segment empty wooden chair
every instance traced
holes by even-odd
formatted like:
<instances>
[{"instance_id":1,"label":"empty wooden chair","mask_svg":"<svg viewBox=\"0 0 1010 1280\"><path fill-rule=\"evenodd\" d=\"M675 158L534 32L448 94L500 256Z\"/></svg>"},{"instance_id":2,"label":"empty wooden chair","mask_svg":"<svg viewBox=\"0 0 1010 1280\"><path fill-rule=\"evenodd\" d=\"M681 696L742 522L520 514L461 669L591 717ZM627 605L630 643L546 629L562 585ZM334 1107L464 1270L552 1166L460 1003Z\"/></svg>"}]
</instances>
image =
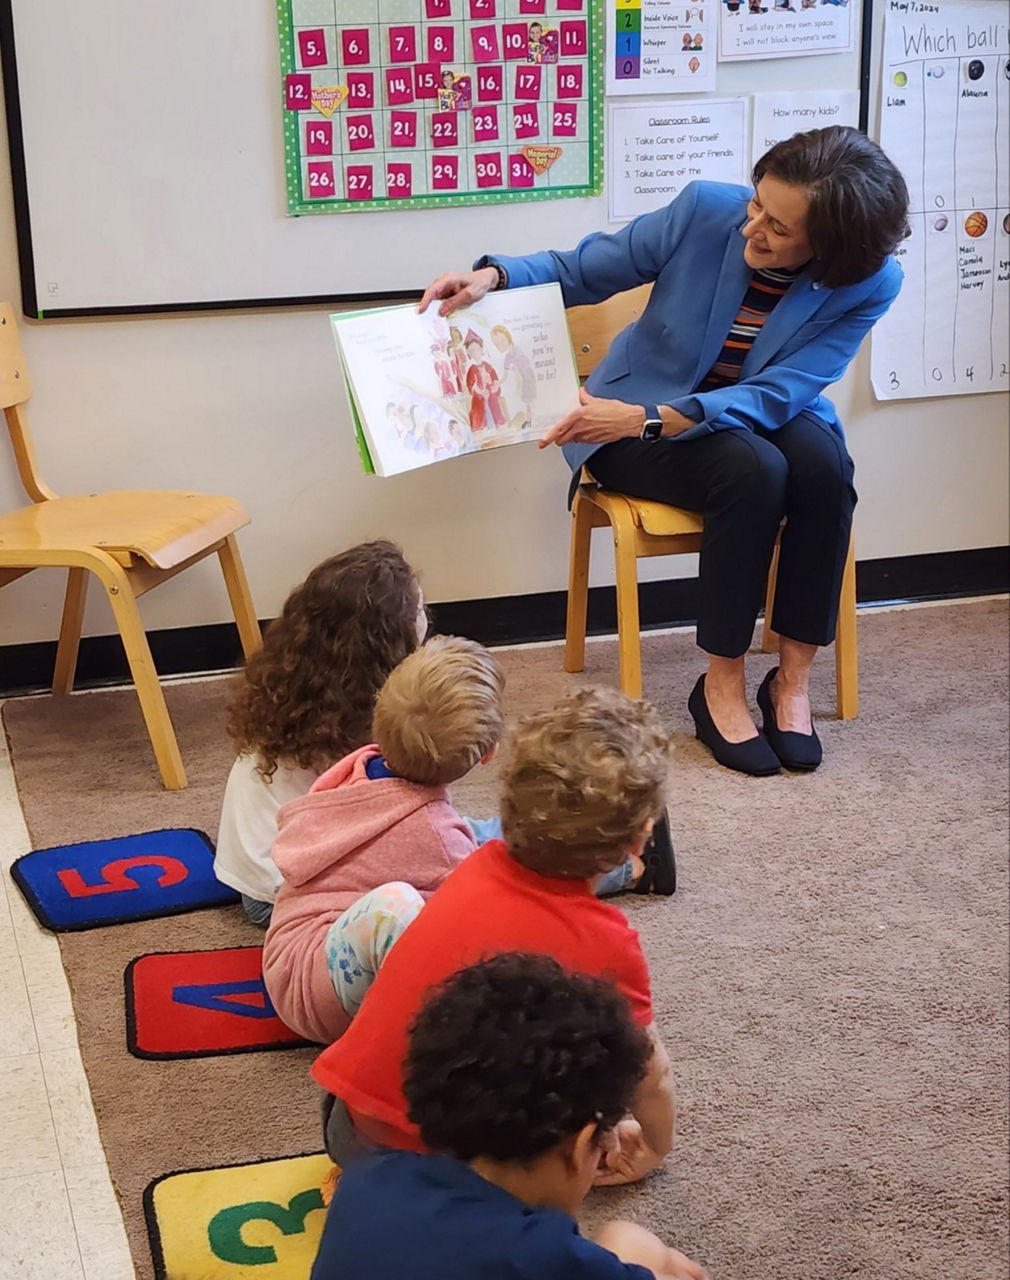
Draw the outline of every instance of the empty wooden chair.
<instances>
[{"instance_id":1,"label":"empty wooden chair","mask_svg":"<svg viewBox=\"0 0 1010 1280\"><path fill-rule=\"evenodd\" d=\"M631 697L642 697L642 680L637 568L637 558L695 552L700 549L703 520L700 514L658 502L634 498L599 487L585 467L574 499L566 625L565 670L574 673L584 668L591 535L594 528L610 526L614 542L620 674L621 689ZM605 354L613 338L642 313L652 285L644 285L595 305L569 308L567 314L579 375L585 380ZM835 643L837 716L843 719L856 717L858 709L855 567L853 547L850 543L843 579ZM778 638L769 626L779 551L776 544L767 591L762 647L767 653L778 649Z\"/></svg>"},{"instance_id":2,"label":"empty wooden chair","mask_svg":"<svg viewBox=\"0 0 1010 1280\"><path fill-rule=\"evenodd\" d=\"M5 302L0 305L0 393L17 469L30 503L0 517L0 588L38 567L67 568L68 577L52 687L53 694L67 694L73 687L89 574L94 574L105 590L119 630L158 767L166 789L186 787L185 771L137 605L138 597L214 552L218 555L244 654L249 658L261 645L260 631L234 534L250 520L242 505L232 498L179 491L121 491L59 498L39 476L25 405L32 390L13 308Z\"/></svg>"}]
</instances>

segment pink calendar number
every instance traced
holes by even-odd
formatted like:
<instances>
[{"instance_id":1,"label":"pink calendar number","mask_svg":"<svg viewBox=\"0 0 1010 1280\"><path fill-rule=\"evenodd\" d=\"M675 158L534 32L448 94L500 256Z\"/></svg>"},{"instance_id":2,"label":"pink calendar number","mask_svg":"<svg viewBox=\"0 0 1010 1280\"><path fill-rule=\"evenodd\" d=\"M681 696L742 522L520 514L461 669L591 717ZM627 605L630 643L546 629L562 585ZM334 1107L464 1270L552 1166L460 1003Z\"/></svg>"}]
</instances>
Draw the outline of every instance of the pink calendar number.
<instances>
[{"instance_id":1,"label":"pink calendar number","mask_svg":"<svg viewBox=\"0 0 1010 1280\"><path fill-rule=\"evenodd\" d=\"M546 0L519 0L519 4L518 11L520 15L542 15L546 13Z\"/></svg>"},{"instance_id":2,"label":"pink calendar number","mask_svg":"<svg viewBox=\"0 0 1010 1280\"><path fill-rule=\"evenodd\" d=\"M331 155L333 151L333 123L329 120L316 120L309 118L305 125L305 155Z\"/></svg>"},{"instance_id":3,"label":"pink calendar number","mask_svg":"<svg viewBox=\"0 0 1010 1280\"><path fill-rule=\"evenodd\" d=\"M543 66L536 64L531 65L524 65L516 67L515 88L515 98L519 100L538 101L541 96Z\"/></svg>"},{"instance_id":4,"label":"pink calendar number","mask_svg":"<svg viewBox=\"0 0 1010 1280\"><path fill-rule=\"evenodd\" d=\"M387 100L390 106L407 104L414 101L411 71L405 69L391 68L385 71Z\"/></svg>"},{"instance_id":5,"label":"pink calendar number","mask_svg":"<svg viewBox=\"0 0 1010 1280\"><path fill-rule=\"evenodd\" d=\"M371 116L350 116L346 116L346 123L349 149L353 151L373 149L375 144L373 120Z\"/></svg>"},{"instance_id":6,"label":"pink calendar number","mask_svg":"<svg viewBox=\"0 0 1010 1280\"><path fill-rule=\"evenodd\" d=\"M499 136L499 128L497 107L493 106L476 108L473 112L473 125L474 141L483 142L497 140Z\"/></svg>"},{"instance_id":7,"label":"pink calendar number","mask_svg":"<svg viewBox=\"0 0 1010 1280\"><path fill-rule=\"evenodd\" d=\"M503 55L506 60L526 59L529 51L528 23L504 23L502 27L502 37Z\"/></svg>"},{"instance_id":8,"label":"pink calendar number","mask_svg":"<svg viewBox=\"0 0 1010 1280\"><path fill-rule=\"evenodd\" d=\"M426 16L429 20L437 18L446 18L451 16L451 0L426 0Z\"/></svg>"},{"instance_id":9,"label":"pink calendar number","mask_svg":"<svg viewBox=\"0 0 1010 1280\"><path fill-rule=\"evenodd\" d=\"M567 104L555 104L552 115L552 135L560 137L574 137L577 131L577 106L565 103Z\"/></svg>"},{"instance_id":10,"label":"pink calendar number","mask_svg":"<svg viewBox=\"0 0 1010 1280\"><path fill-rule=\"evenodd\" d=\"M335 193L334 165L331 161L314 161L307 164L308 187L308 199L321 199L332 198Z\"/></svg>"},{"instance_id":11,"label":"pink calendar number","mask_svg":"<svg viewBox=\"0 0 1010 1280\"><path fill-rule=\"evenodd\" d=\"M390 116L390 145L394 147L415 147L417 142L417 113L413 111L391 111Z\"/></svg>"},{"instance_id":12,"label":"pink calendar number","mask_svg":"<svg viewBox=\"0 0 1010 1280\"><path fill-rule=\"evenodd\" d=\"M532 188L534 184L534 171L532 166L522 154L509 156L509 188Z\"/></svg>"},{"instance_id":13,"label":"pink calendar number","mask_svg":"<svg viewBox=\"0 0 1010 1280\"><path fill-rule=\"evenodd\" d=\"M346 185L347 195L349 199L366 201L373 199L373 167L369 165L349 165L346 170Z\"/></svg>"},{"instance_id":14,"label":"pink calendar number","mask_svg":"<svg viewBox=\"0 0 1010 1280\"><path fill-rule=\"evenodd\" d=\"M469 0L469 11L471 19L482 19L494 18L496 15L496 4L495 0Z\"/></svg>"},{"instance_id":15,"label":"pink calendar number","mask_svg":"<svg viewBox=\"0 0 1010 1280\"><path fill-rule=\"evenodd\" d=\"M494 25L472 27L470 34L473 54L473 61L477 63L484 63L498 60L500 56L497 29Z\"/></svg>"},{"instance_id":16,"label":"pink calendar number","mask_svg":"<svg viewBox=\"0 0 1010 1280\"><path fill-rule=\"evenodd\" d=\"M434 148L453 147L458 146L458 114L454 112L437 112L432 115L432 144Z\"/></svg>"},{"instance_id":17,"label":"pink calendar number","mask_svg":"<svg viewBox=\"0 0 1010 1280\"><path fill-rule=\"evenodd\" d=\"M417 63L414 68L414 87L416 97L420 100L437 98L440 84L440 68L438 64L426 63Z\"/></svg>"},{"instance_id":18,"label":"pink calendar number","mask_svg":"<svg viewBox=\"0 0 1010 1280\"><path fill-rule=\"evenodd\" d=\"M357 110L373 108L375 104L374 91L374 74L370 72L356 72L347 74L348 96L349 107Z\"/></svg>"},{"instance_id":19,"label":"pink calendar number","mask_svg":"<svg viewBox=\"0 0 1010 1280\"><path fill-rule=\"evenodd\" d=\"M558 64L556 75L556 97L561 98L578 98L582 96L583 78L583 65L562 65Z\"/></svg>"},{"instance_id":20,"label":"pink calendar number","mask_svg":"<svg viewBox=\"0 0 1010 1280\"><path fill-rule=\"evenodd\" d=\"M341 31L341 44L343 65L347 66L367 64L371 61L370 56L369 33L367 28L349 28Z\"/></svg>"},{"instance_id":21,"label":"pink calendar number","mask_svg":"<svg viewBox=\"0 0 1010 1280\"><path fill-rule=\"evenodd\" d=\"M560 11L569 11L582 12L584 8L584 4L583 0L556 0L556 8Z\"/></svg>"},{"instance_id":22,"label":"pink calendar number","mask_svg":"<svg viewBox=\"0 0 1010 1280\"><path fill-rule=\"evenodd\" d=\"M300 62L303 67L314 67L326 65L328 59L326 47L325 33L322 28L307 30L298 32L298 38Z\"/></svg>"},{"instance_id":23,"label":"pink calendar number","mask_svg":"<svg viewBox=\"0 0 1010 1280\"><path fill-rule=\"evenodd\" d=\"M427 29L427 54L429 62L453 62L455 58L455 32L452 26L432 26Z\"/></svg>"},{"instance_id":24,"label":"pink calendar number","mask_svg":"<svg viewBox=\"0 0 1010 1280\"><path fill-rule=\"evenodd\" d=\"M503 186L502 162L500 153L477 153L474 158L475 165L476 183L478 188L485 188Z\"/></svg>"},{"instance_id":25,"label":"pink calendar number","mask_svg":"<svg viewBox=\"0 0 1010 1280\"><path fill-rule=\"evenodd\" d=\"M412 166L408 163L388 163L386 170L386 182L387 194L390 198L403 199L410 198L412 191Z\"/></svg>"},{"instance_id":26,"label":"pink calendar number","mask_svg":"<svg viewBox=\"0 0 1010 1280\"><path fill-rule=\"evenodd\" d=\"M586 56L588 49L587 27L585 20L571 20L560 22L560 35L561 55L565 57L580 56Z\"/></svg>"},{"instance_id":27,"label":"pink calendar number","mask_svg":"<svg viewBox=\"0 0 1010 1280\"><path fill-rule=\"evenodd\" d=\"M480 68L477 73L477 101L484 102L501 101L504 96L504 70L502 66L489 66Z\"/></svg>"},{"instance_id":28,"label":"pink calendar number","mask_svg":"<svg viewBox=\"0 0 1010 1280\"><path fill-rule=\"evenodd\" d=\"M287 110L311 110L311 76L301 74L288 74L285 79L285 102Z\"/></svg>"},{"instance_id":29,"label":"pink calendar number","mask_svg":"<svg viewBox=\"0 0 1010 1280\"><path fill-rule=\"evenodd\" d=\"M389 60L393 63L413 63L416 59L416 34L414 26L391 26L388 33L389 45Z\"/></svg>"},{"instance_id":30,"label":"pink calendar number","mask_svg":"<svg viewBox=\"0 0 1010 1280\"><path fill-rule=\"evenodd\" d=\"M538 136L540 131L538 111L536 105L527 105L515 108L513 113L514 133L516 139L523 139Z\"/></svg>"},{"instance_id":31,"label":"pink calendar number","mask_svg":"<svg viewBox=\"0 0 1010 1280\"><path fill-rule=\"evenodd\" d=\"M459 158L455 155L447 156L433 156L432 161L432 189L437 190L458 190L459 164Z\"/></svg>"}]
</instances>

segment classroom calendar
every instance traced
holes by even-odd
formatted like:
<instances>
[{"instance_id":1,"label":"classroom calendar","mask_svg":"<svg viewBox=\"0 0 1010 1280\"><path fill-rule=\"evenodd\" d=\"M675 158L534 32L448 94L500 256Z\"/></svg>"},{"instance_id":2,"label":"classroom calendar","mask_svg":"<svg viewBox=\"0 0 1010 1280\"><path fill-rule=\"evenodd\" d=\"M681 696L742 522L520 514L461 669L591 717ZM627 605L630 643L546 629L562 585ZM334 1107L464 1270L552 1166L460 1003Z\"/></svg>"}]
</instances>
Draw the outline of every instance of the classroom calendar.
<instances>
[{"instance_id":1,"label":"classroom calendar","mask_svg":"<svg viewBox=\"0 0 1010 1280\"><path fill-rule=\"evenodd\" d=\"M426 207L596 195L602 186L602 0L279 0L278 11L283 87L288 210L290 214Z\"/></svg>"},{"instance_id":2,"label":"classroom calendar","mask_svg":"<svg viewBox=\"0 0 1010 1280\"><path fill-rule=\"evenodd\" d=\"M911 236L900 245L896 254L906 276L900 296L872 331L871 375L875 394L882 399L975 393L1010 389L1010 54L1007 6L1000 0L971 4L890 0L886 14L880 144L904 173L909 188Z\"/></svg>"}]
</instances>

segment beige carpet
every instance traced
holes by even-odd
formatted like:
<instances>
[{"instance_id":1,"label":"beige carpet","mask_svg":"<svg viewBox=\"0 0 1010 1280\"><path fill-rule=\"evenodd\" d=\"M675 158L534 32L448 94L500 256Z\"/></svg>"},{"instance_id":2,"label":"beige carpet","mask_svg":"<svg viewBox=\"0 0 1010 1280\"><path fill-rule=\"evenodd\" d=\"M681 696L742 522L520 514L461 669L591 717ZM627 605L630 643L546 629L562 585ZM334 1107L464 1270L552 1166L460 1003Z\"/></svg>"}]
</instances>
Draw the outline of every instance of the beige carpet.
<instances>
[{"instance_id":1,"label":"beige carpet","mask_svg":"<svg viewBox=\"0 0 1010 1280\"><path fill-rule=\"evenodd\" d=\"M708 1264L714 1280L806 1280L861 1275L898 1280L996 1280L1007 1272L1007 1059L1008 879L1007 856L1007 608L1001 601L864 616L860 631L862 712L855 722L834 722L831 660L823 662L814 693L827 761L817 774L753 780L722 771L693 739L684 703L701 661L689 634L645 639L646 691L677 736L674 817L681 887L673 900L623 900L651 960L658 1018L675 1063L680 1109L678 1145L664 1172L635 1188L593 1195L585 1221L619 1213L644 1221ZM86 1069L140 1276L152 1275L140 1204L145 1183L163 1172L317 1149L315 1090L306 1077L309 1050L165 1063L132 1060L124 1045L122 972L140 952L248 944L259 937L233 908L61 937ZM229 752L222 729L223 681L172 687L168 696L192 784L185 793L167 794L158 786L135 700L130 691L8 702L2 709L26 818L35 847L177 825L202 827L213 835ZM551 701L571 682L554 647L505 653L511 714ZM493 776L485 770L456 788L459 807L482 816L493 808ZM615 680L615 646L590 644L586 681ZM754 657L752 688L770 660Z\"/></svg>"}]
</instances>

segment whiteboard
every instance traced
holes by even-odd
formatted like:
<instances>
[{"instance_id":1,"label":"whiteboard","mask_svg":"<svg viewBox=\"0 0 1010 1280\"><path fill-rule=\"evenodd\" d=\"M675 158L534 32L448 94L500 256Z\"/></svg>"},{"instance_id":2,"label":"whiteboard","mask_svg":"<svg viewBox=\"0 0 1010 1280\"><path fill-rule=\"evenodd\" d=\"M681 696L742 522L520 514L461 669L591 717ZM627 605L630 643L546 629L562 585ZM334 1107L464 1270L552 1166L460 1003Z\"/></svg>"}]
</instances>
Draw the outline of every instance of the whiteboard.
<instances>
[{"instance_id":1,"label":"whiteboard","mask_svg":"<svg viewBox=\"0 0 1010 1280\"><path fill-rule=\"evenodd\" d=\"M0 30L25 314L46 317L279 305L416 296L436 273L468 264L483 252L520 253L543 247L571 247L584 233L608 228L606 196L484 206L288 217L286 207L281 80L275 5L269 0L180 0L157 4L123 0L0 0ZM718 91L723 95L785 88L857 87L858 52L719 67Z\"/></svg>"}]
</instances>

